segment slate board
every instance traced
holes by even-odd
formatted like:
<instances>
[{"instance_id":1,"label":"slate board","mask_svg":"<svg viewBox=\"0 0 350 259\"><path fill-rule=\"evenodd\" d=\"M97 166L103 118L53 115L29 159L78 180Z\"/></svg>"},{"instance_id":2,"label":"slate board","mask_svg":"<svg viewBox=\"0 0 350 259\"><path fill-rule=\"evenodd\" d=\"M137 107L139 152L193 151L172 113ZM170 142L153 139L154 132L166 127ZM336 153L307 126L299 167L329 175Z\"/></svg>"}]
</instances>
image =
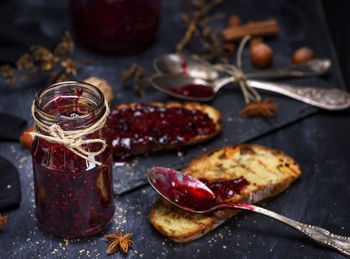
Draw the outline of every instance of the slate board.
<instances>
[{"instance_id":1,"label":"slate board","mask_svg":"<svg viewBox=\"0 0 350 259\"><path fill-rule=\"evenodd\" d=\"M14 165L6 159L0 156L0 177L1 181L0 182L0 211L4 211L13 208L17 207L20 203L21 199L21 189L19 176L18 171Z\"/></svg>"},{"instance_id":2,"label":"slate board","mask_svg":"<svg viewBox=\"0 0 350 259\"><path fill-rule=\"evenodd\" d=\"M194 157L212 148L230 144L246 142L316 112L317 109L306 104L278 95L266 93L262 93L263 98L272 97L279 106L279 110L275 117L268 119L246 119L239 114L244 106L242 94L234 86L228 86L219 92L216 99L209 103L219 110L223 115L224 128L222 134L208 142L185 150L185 156L178 157L176 151L163 154L156 154L145 157L140 156L125 166L114 167L114 188L118 195L145 184L145 173L147 169L155 165L164 166L180 169ZM270 2L268 8L265 3L257 1L228 1L214 10L212 14L224 12L238 14L244 23L253 20L260 20L276 18L281 28L280 35L265 39L274 51L273 67L287 66L291 64L291 56L294 49L304 45L311 46L315 51L317 57L332 59L333 63L330 73L326 77L280 80L293 84L330 88L334 87L343 88L342 80L338 73L339 68L332 51L332 47L320 13L314 10L309 12L310 4L302 3L295 4L291 1L275 1ZM144 66L149 76L153 73L152 60L157 56L174 51L175 45L181 38L185 29L185 25L181 20L181 14L185 7L177 1L163 1L161 23L155 42L145 52L131 56L116 57L104 56L90 52L78 45L75 56L76 59L88 59L94 61L93 65L81 66L78 70L77 80L82 80L88 77L93 76L104 78L112 85L116 97L114 104L134 102L166 101L174 100L163 94L158 92L149 86L144 97L140 98L134 94L131 85L121 85L121 73L135 63ZM2 83L0 90L0 111L10 111L30 120L30 106L35 92L45 85L45 80L28 82L9 87ZM37 21L42 29L44 35L49 34L52 41L45 40L50 46L55 39L60 39L64 30L70 27L69 20L63 3L54 5L42 5L42 12L46 12L44 16L34 17L30 13L22 11L23 19ZM250 62L247 47L242 55L244 71L249 72L255 69ZM225 25L225 20L220 20L211 25L219 31ZM22 2L23 8L30 7L30 3ZM22 109L14 108L21 102ZM19 16L15 16L13 21L18 22ZM230 60L235 63L235 56ZM58 19L58 15L66 19ZM19 102L12 102L15 98ZM41 35L40 39L46 38Z\"/></svg>"}]
</instances>

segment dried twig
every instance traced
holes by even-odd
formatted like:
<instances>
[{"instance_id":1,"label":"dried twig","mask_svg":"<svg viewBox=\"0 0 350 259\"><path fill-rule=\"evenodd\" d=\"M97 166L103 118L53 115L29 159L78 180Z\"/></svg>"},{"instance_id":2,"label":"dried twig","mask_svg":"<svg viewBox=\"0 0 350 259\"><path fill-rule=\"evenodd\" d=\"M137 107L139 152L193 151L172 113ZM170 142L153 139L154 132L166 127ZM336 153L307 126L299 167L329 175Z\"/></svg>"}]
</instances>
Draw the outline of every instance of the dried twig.
<instances>
[{"instance_id":1,"label":"dried twig","mask_svg":"<svg viewBox=\"0 0 350 259\"><path fill-rule=\"evenodd\" d=\"M133 89L136 94L142 97L145 93L145 87L147 84L147 77L146 79L144 68L134 63L131 66L128 70L124 71L122 77L122 82L124 83L128 81L133 81Z\"/></svg>"},{"instance_id":2,"label":"dried twig","mask_svg":"<svg viewBox=\"0 0 350 259\"><path fill-rule=\"evenodd\" d=\"M203 45L210 50L200 57L207 59L212 59L220 53L219 48L219 42L217 38L216 33L211 27L207 27L207 23L225 16L222 14L211 17L207 17L208 13L215 7L223 2L223 0L213 0L206 4L204 0L192 0L192 5L197 8L194 12L191 5L188 13L182 15L183 20L189 25L183 37L176 47L177 52L183 53L186 46L195 35L201 37Z\"/></svg>"}]
</instances>

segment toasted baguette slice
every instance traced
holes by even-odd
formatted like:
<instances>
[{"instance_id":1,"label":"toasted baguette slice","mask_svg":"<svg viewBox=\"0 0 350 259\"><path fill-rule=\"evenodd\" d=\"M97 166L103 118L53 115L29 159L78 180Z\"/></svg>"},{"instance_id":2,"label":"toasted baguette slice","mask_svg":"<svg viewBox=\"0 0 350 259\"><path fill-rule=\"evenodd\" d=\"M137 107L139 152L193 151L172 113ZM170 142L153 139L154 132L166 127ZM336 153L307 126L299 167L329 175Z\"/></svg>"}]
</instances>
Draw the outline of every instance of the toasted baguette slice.
<instances>
[{"instance_id":1,"label":"toasted baguette slice","mask_svg":"<svg viewBox=\"0 0 350 259\"><path fill-rule=\"evenodd\" d=\"M214 182L237 179L243 176L249 183L241 193L230 198L231 201L240 201L250 203L254 203L266 198L274 196L285 190L301 173L299 166L294 160L280 151L274 150L258 145L253 145L241 144L215 149L193 160L181 171L198 179L203 179L209 182ZM150 220L153 226L164 235L177 242L188 242L198 238L204 235L237 213L237 210L221 210L206 214L197 214L188 212L178 208L163 199L158 199L154 205L150 214Z\"/></svg>"},{"instance_id":2,"label":"toasted baguette slice","mask_svg":"<svg viewBox=\"0 0 350 259\"><path fill-rule=\"evenodd\" d=\"M183 104L178 102L169 102L167 103L153 102L146 104L153 106L167 108L171 108L176 107L183 108L189 110L198 110L205 114L207 114L210 119L214 122L215 126L214 130L210 134L204 135L198 135L192 138L184 144L185 146L197 144L206 141L210 139L219 133L222 129L221 117L222 117L221 113L218 110L211 106L204 104L197 103L193 102ZM133 155L158 151L163 150L171 150L175 149L180 146L176 144L172 145L168 144L169 145L157 145L149 146L139 145L132 148L131 153ZM140 103L131 103L129 104L122 104L114 108L116 109L129 109L134 107Z\"/></svg>"}]
</instances>

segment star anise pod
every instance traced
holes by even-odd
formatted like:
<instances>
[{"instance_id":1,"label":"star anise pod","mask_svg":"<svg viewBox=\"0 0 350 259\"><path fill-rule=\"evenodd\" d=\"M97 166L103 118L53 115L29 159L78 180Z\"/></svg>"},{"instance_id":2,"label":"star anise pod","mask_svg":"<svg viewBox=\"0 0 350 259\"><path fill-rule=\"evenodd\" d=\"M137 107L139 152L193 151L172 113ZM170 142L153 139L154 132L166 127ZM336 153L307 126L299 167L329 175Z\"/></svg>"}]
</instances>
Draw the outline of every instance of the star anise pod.
<instances>
[{"instance_id":1,"label":"star anise pod","mask_svg":"<svg viewBox=\"0 0 350 259\"><path fill-rule=\"evenodd\" d=\"M132 233L128 233L123 236L121 232L122 231L116 230L116 234L113 234L105 235L105 237L108 241L109 245L109 247L106 252L109 254L113 254L117 252L119 247L123 253L126 253L128 250L129 246L133 244L133 241L131 241Z\"/></svg>"},{"instance_id":2,"label":"star anise pod","mask_svg":"<svg viewBox=\"0 0 350 259\"><path fill-rule=\"evenodd\" d=\"M8 217L9 216L1 216L1 213L0 216L0 229L6 224Z\"/></svg>"},{"instance_id":3,"label":"star anise pod","mask_svg":"<svg viewBox=\"0 0 350 259\"><path fill-rule=\"evenodd\" d=\"M257 117L261 116L266 118L271 117L274 115L278 108L277 104L271 99L267 99L262 102L256 100L252 103L247 105L246 106L241 112L241 114L247 117Z\"/></svg>"}]
</instances>

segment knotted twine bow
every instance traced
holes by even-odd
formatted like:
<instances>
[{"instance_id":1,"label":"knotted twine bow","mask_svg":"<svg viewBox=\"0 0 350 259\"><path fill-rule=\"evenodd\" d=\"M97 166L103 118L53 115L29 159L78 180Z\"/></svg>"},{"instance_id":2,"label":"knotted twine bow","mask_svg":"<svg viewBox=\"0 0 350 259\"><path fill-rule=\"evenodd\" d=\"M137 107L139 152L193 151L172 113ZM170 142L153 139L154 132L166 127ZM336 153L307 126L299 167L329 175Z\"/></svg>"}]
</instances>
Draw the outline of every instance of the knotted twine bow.
<instances>
[{"instance_id":1,"label":"knotted twine bow","mask_svg":"<svg viewBox=\"0 0 350 259\"><path fill-rule=\"evenodd\" d=\"M83 139L84 136L95 132L103 128L106 122L110 110L107 102L105 99L105 112L101 118L96 122L92 125L84 129L80 130L63 130L59 125L55 124L49 126L42 122L36 117L34 109L34 100L31 111L34 119L34 128L35 132L31 133L33 137L38 137L51 143L55 143L64 145L65 147L78 156L91 162L101 167L103 164L90 158L96 156L100 154L104 151L107 146L106 140L100 139ZM101 144L101 148L97 151L93 152L85 149L84 146L89 144ZM39 133L39 130L46 133L46 135Z\"/></svg>"},{"instance_id":2,"label":"knotted twine bow","mask_svg":"<svg viewBox=\"0 0 350 259\"><path fill-rule=\"evenodd\" d=\"M248 104L252 101L261 101L261 97L258 92L247 84L247 79L242 69L242 52L244 47L251 37L250 35L246 35L242 40L240 43L237 53L237 62L236 66L229 64L218 64L213 66L215 70L220 71L226 72L232 76L234 80L233 83L238 83L242 91L244 98L246 104Z\"/></svg>"}]
</instances>

